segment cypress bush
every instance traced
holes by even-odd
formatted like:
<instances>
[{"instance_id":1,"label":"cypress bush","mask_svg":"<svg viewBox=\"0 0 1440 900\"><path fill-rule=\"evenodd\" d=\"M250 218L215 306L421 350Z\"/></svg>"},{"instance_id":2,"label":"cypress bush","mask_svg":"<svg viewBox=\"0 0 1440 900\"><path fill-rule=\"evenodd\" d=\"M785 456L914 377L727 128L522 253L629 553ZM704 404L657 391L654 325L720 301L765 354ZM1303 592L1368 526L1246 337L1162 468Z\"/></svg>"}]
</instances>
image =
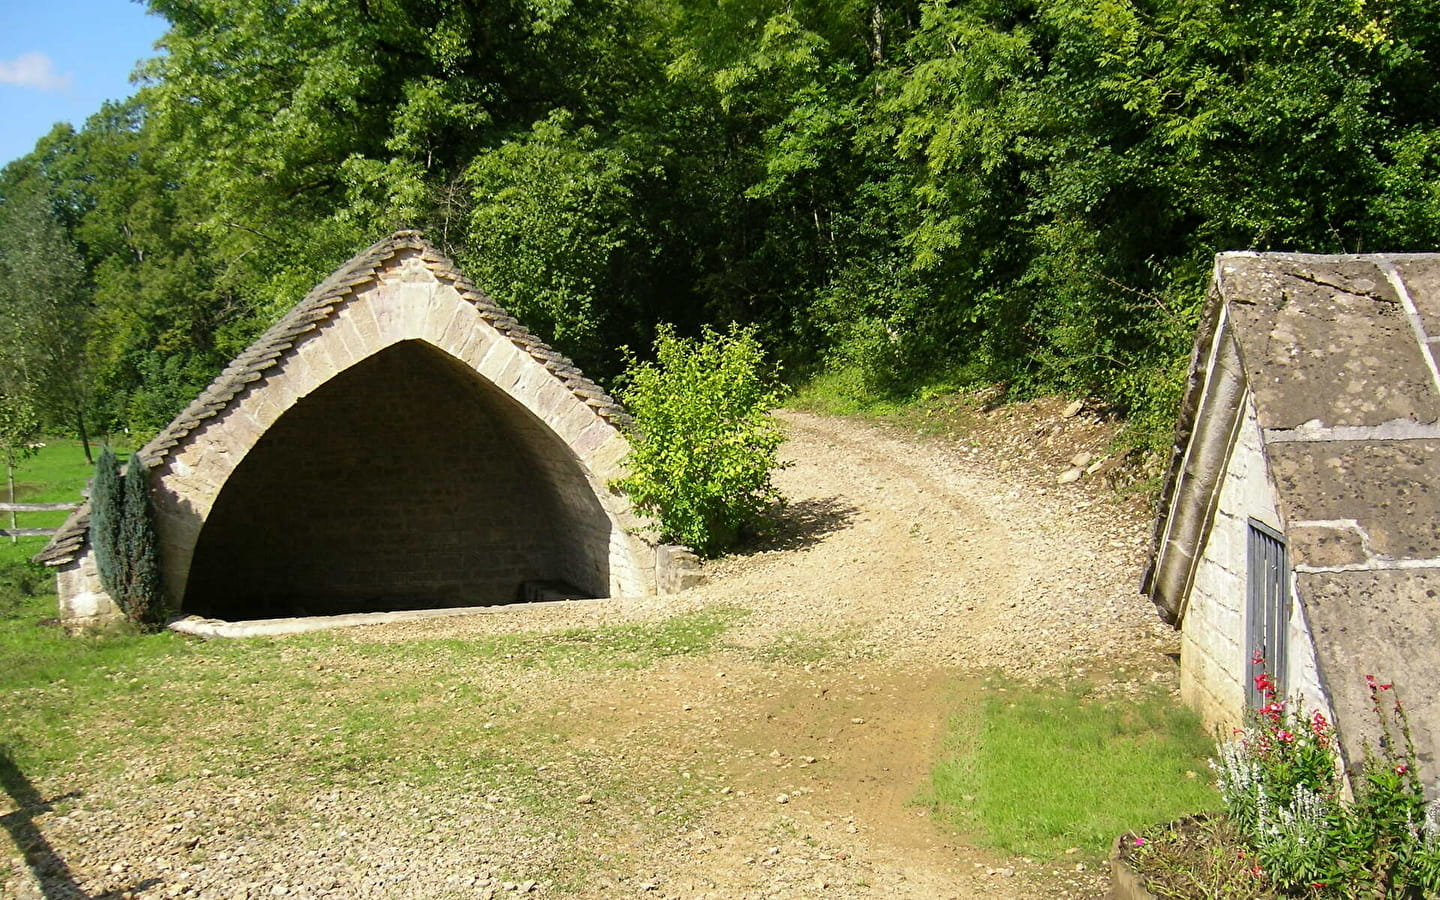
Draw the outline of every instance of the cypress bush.
<instances>
[{"instance_id":1,"label":"cypress bush","mask_svg":"<svg viewBox=\"0 0 1440 900\"><path fill-rule=\"evenodd\" d=\"M123 483L118 460L108 445L102 451L97 461L90 497L91 509L89 532L91 544L94 548L98 572L104 589L117 603L121 602L127 576L124 570L124 557L120 523L123 516Z\"/></svg>"},{"instance_id":2,"label":"cypress bush","mask_svg":"<svg viewBox=\"0 0 1440 900\"><path fill-rule=\"evenodd\" d=\"M90 536L102 585L129 621L146 631L158 630L164 623L169 610L160 574L158 539L149 489L148 468L139 457L132 458L126 475L122 475L118 461L111 449L106 446L98 459L91 494Z\"/></svg>"},{"instance_id":3,"label":"cypress bush","mask_svg":"<svg viewBox=\"0 0 1440 900\"><path fill-rule=\"evenodd\" d=\"M132 457L123 481L123 502L120 535L125 563L126 580L122 589L125 596L120 602L128 618L146 630L154 630L163 626L168 613L168 607L160 574L158 539L150 493L149 469L142 457Z\"/></svg>"}]
</instances>

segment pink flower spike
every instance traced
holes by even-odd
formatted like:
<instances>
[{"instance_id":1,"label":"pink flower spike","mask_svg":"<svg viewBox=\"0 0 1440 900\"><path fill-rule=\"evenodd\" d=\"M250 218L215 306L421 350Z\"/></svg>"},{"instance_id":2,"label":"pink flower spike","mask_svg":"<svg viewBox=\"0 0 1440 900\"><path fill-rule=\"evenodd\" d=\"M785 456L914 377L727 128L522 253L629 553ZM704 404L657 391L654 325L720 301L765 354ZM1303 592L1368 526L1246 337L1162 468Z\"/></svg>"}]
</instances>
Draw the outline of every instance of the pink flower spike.
<instances>
[{"instance_id":1,"label":"pink flower spike","mask_svg":"<svg viewBox=\"0 0 1440 900\"><path fill-rule=\"evenodd\" d=\"M1146 844L1146 839L1141 836L1136 836L1133 841L1133 845L1136 847L1140 847Z\"/></svg>"},{"instance_id":2,"label":"pink flower spike","mask_svg":"<svg viewBox=\"0 0 1440 900\"><path fill-rule=\"evenodd\" d=\"M1391 690L1393 687L1393 683L1384 683L1377 686L1382 690Z\"/></svg>"}]
</instances>

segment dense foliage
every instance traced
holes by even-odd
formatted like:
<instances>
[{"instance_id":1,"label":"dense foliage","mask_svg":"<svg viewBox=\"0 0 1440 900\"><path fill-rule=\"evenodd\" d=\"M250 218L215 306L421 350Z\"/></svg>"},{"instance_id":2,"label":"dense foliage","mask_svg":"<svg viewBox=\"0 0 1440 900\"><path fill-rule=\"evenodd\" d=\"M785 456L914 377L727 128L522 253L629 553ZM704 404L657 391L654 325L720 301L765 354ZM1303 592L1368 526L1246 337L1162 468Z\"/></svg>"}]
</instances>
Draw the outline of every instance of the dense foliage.
<instances>
[{"instance_id":1,"label":"dense foliage","mask_svg":"<svg viewBox=\"0 0 1440 900\"><path fill-rule=\"evenodd\" d=\"M1211 256L1229 249L1336 251L1433 249L1440 240L1440 16L1428 0L790 0L296 0L149 0L171 25L133 100L105 107L78 130L61 125L0 174L0 248L43 246L63 284L65 247L73 247L84 304L66 306L70 363L34 383L51 425L155 431L247 341L345 258L398 226L420 227L525 322L603 380L619 371L619 346L646 346L662 320L693 336L704 323L750 323L797 376L823 371L855 395L904 397L925 386L1000 381L1019 394L1050 390L1101 395L1155 434L1166 433Z\"/></svg>"},{"instance_id":2,"label":"dense foliage","mask_svg":"<svg viewBox=\"0 0 1440 900\"><path fill-rule=\"evenodd\" d=\"M770 478L777 465L776 452L783 439L777 422L767 414L779 403L780 393L768 370L753 327L733 326L724 334L704 327L700 339L681 338L668 326L661 327L655 343L655 362L636 362L629 367L622 398L634 416L628 465L631 474L619 483L640 510L659 520L662 539L683 544L704 556L716 556L762 528L768 508L781 499Z\"/></svg>"},{"instance_id":3,"label":"dense foliage","mask_svg":"<svg viewBox=\"0 0 1440 900\"><path fill-rule=\"evenodd\" d=\"M159 541L151 495L151 486L148 469L141 458L137 456L131 459L124 478L120 543L126 556L125 572L126 578L118 598L127 618L145 630L157 630L165 626L170 610L161 575Z\"/></svg>"}]
</instances>

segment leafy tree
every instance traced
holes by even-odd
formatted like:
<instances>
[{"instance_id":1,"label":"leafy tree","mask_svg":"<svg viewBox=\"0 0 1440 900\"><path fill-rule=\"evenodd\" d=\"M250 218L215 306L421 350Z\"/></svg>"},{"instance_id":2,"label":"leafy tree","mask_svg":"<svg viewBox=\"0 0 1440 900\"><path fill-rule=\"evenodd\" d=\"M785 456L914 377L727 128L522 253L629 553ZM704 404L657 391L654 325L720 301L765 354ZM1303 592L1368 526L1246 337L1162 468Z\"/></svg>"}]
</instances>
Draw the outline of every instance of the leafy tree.
<instances>
[{"instance_id":1,"label":"leafy tree","mask_svg":"<svg viewBox=\"0 0 1440 900\"><path fill-rule=\"evenodd\" d=\"M358 248L398 226L419 226L534 328L603 378L662 321L692 335L706 323L749 322L793 374L827 369L862 397L907 397L928 386L998 381L1020 396L1048 390L1099 395L1164 443L1212 254L1229 249L1332 251L1432 249L1440 240L1440 26L1427 0L789 0L362 0L149 0L171 26L135 100L106 106L78 130L60 125L0 174L0 269L27 248L60 248L16 270L67 285L65 318L90 325L63 335L86 350L71 385L27 373L46 424L154 431L261 329ZM29 307L5 300L7 334L30 334L14 317ZM36 238L9 241L23 221Z\"/></svg>"},{"instance_id":2,"label":"leafy tree","mask_svg":"<svg viewBox=\"0 0 1440 900\"><path fill-rule=\"evenodd\" d=\"M600 348L619 345L631 334L634 311L625 294L644 289L635 275L650 239L635 206L634 184L642 177L635 155L620 147L603 146L594 128L573 126L573 115L557 109L525 134L475 158L464 176L474 193L465 263L467 271L530 327L568 353L587 371L602 371L611 362Z\"/></svg>"},{"instance_id":3,"label":"leafy tree","mask_svg":"<svg viewBox=\"0 0 1440 900\"><path fill-rule=\"evenodd\" d=\"M768 371L754 328L732 325L724 334L706 327L697 341L680 337L667 325L657 331L654 363L631 362L622 398L635 418L628 464L631 474L619 482L640 510L659 519L663 539L683 543L705 556L718 555L763 526L765 512L781 498L770 480L782 436L777 422L768 415L780 399L773 372Z\"/></svg>"},{"instance_id":4,"label":"leafy tree","mask_svg":"<svg viewBox=\"0 0 1440 900\"><path fill-rule=\"evenodd\" d=\"M90 311L83 264L68 235L56 220L48 193L41 184L31 184L7 195L0 214L0 314L5 318L4 353L17 371L16 387L26 394L25 402L50 421L71 427L91 460L86 415L89 398L89 364L87 345Z\"/></svg>"},{"instance_id":5,"label":"leafy tree","mask_svg":"<svg viewBox=\"0 0 1440 900\"><path fill-rule=\"evenodd\" d=\"M16 502L15 485L15 469L22 462L35 454L41 433L40 421L24 392L0 387L0 436L0 454L4 460L7 472L8 500L12 505ZM12 532L17 526L16 513L12 511L9 518ZM12 534L12 544L19 539Z\"/></svg>"}]
</instances>

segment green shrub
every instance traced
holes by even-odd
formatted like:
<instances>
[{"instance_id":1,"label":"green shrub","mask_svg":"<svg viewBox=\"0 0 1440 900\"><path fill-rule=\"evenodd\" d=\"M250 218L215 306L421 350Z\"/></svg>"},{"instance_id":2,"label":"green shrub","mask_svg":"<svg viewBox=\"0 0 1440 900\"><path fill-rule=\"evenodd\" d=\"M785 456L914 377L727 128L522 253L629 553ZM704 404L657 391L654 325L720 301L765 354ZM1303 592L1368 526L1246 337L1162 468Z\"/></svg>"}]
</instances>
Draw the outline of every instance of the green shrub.
<instances>
[{"instance_id":1,"label":"green shrub","mask_svg":"<svg viewBox=\"0 0 1440 900\"><path fill-rule=\"evenodd\" d=\"M123 483L118 460L110 447L104 447L97 461L91 492L91 509L89 535L102 585L108 594L119 602L127 576L124 567L123 539L121 533L121 521L123 517Z\"/></svg>"},{"instance_id":2,"label":"green shrub","mask_svg":"<svg viewBox=\"0 0 1440 900\"><path fill-rule=\"evenodd\" d=\"M163 626L168 610L160 574L157 536L149 491L148 471L138 457L132 458L129 468L133 473L122 477L116 457L107 446L97 461L91 500L90 537L103 587L129 621L148 632Z\"/></svg>"},{"instance_id":3,"label":"green shrub","mask_svg":"<svg viewBox=\"0 0 1440 900\"><path fill-rule=\"evenodd\" d=\"M734 325L723 335L707 326L699 340L681 338L667 325L657 331L655 362L629 361L623 399L635 418L628 461L630 474L618 483L641 511L659 520L663 539L686 544L703 556L715 556L734 546L747 533L761 529L767 508L781 498L770 480L782 436L777 423L766 414L780 402L774 369L768 372L754 328Z\"/></svg>"},{"instance_id":4,"label":"green shrub","mask_svg":"<svg viewBox=\"0 0 1440 900\"><path fill-rule=\"evenodd\" d=\"M125 567L127 577L122 588L123 598L121 605L129 619L149 631L163 626L168 613L166 597L160 575L158 540L150 494L148 470L141 457L132 457L124 480L122 516L120 534L126 562Z\"/></svg>"}]
</instances>

